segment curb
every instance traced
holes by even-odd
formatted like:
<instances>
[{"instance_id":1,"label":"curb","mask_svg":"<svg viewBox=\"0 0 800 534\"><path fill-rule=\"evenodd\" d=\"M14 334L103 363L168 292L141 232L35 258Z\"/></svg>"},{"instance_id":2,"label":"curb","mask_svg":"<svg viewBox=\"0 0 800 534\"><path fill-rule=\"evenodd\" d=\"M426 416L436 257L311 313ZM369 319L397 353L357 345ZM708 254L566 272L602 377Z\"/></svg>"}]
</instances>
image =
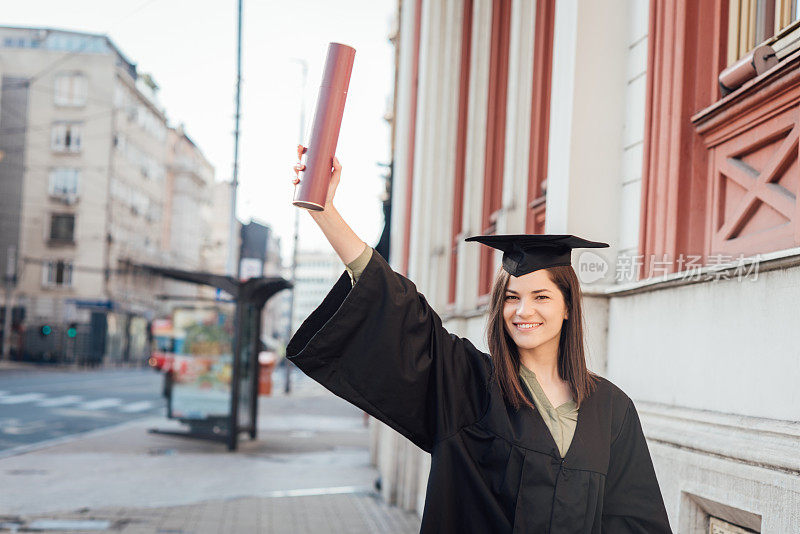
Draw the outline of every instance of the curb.
<instances>
[{"instance_id":1,"label":"curb","mask_svg":"<svg viewBox=\"0 0 800 534\"><path fill-rule=\"evenodd\" d=\"M100 436L133 427L142 425L146 421L152 421L157 420L161 422L162 418L148 417L144 417L130 421L127 421L113 425L96 429L42 441L35 443L18 446L13 448L0 451L0 460L15 456L21 455L64 444L70 443L84 439Z\"/></svg>"}]
</instances>

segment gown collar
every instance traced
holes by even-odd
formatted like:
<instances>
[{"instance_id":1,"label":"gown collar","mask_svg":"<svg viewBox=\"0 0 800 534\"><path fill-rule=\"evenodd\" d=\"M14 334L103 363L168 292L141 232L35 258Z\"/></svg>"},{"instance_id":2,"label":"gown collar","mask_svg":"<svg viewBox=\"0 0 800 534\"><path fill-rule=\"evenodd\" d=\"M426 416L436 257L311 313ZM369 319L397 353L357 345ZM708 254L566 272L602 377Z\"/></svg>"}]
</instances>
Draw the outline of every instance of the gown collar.
<instances>
[{"instance_id":1,"label":"gown collar","mask_svg":"<svg viewBox=\"0 0 800 534\"><path fill-rule=\"evenodd\" d=\"M599 463L598 458L603 456L596 454L591 443L597 443L597 436L604 434L600 421L600 410L602 385L598 384L594 392L584 400L579 410L574 435L567 452L562 457L548 427L538 410L525 406L516 411L509 407L507 412L510 418L511 441L520 446L551 456L554 460L574 469L585 469L606 474L607 466ZM527 399L533 404L533 399L527 388L523 387L523 391Z\"/></svg>"}]
</instances>

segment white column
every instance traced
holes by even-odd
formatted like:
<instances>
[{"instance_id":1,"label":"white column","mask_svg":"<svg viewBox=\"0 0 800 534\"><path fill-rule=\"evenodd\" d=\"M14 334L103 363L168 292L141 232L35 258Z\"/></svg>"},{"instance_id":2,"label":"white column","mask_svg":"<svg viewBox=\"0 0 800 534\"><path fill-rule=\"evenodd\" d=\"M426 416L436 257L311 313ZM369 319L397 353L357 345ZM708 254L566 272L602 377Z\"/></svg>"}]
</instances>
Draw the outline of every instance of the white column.
<instances>
[{"instance_id":1,"label":"white column","mask_svg":"<svg viewBox=\"0 0 800 534\"><path fill-rule=\"evenodd\" d=\"M618 246L620 254L637 255L638 245L640 225L641 187L643 160L644 126L647 68L649 8L648 2L637 2L633 1L629 4L631 9L627 43L628 44L626 81L625 110L622 150L620 213Z\"/></svg>"},{"instance_id":2,"label":"white column","mask_svg":"<svg viewBox=\"0 0 800 534\"><path fill-rule=\"evenodd\" d=\"M427 252L430 239L430 211L427 206L431 199L434 182L429 165L430 153L430 144L433 138L431 114L436 111L436 88L438 81L439 48L438 44L440 25L440 1L423 1L423 9L420 34L419 81L417 92L417 111L413 171L413 180L409 269L409 278L415 282L420 290L424 293L427 286L426 274L427 260L423 260Z\"/></svg>"},{"instance_id":3,"label":"white column","mask_svg":"<svg viewBox=\"0 0 800 534\"><path fill-rule=\"evenodd\" d=\"M608 262L606 278L583 288L590 291L614 281L616 249L619 244L620 177L622 172L623 137L628 49L629 2L622 0L599 2L572 0L556 1L554 35L548 164L546 233L573 234L590 239L608 242L612 248L592 250ZM607 360L608 299L587 297L584 301L587 327L588 364L594 370L604 374ZM573 265L580 274L578 261L583 250L573 254Z\"/></svg>"},{"instance_id":4,"label":"white column","mask_svg":"<svg viewBox=\"0 0 800 534\"><path fill-rule=\"evenodd\" d=\"M423 24L425 29L424 68L420 76L419 135L416 142L414 197L414 220L417 226L412 238L411 277L433 305L444 305L447 296L448 252L452 222L452 202L455 154L455 131L457 123L457 102L459 62L452 59L459 57L458 26L459 2L452 0L433 2Z\"/></svg>"},{"instance_id":5,"label":"white column","mask_svg":"<svg viewBox=\"0 0 800 534\"><path fill-rule=\"evenodd\" d=\"M628 3L624 0L590 1L560 0L556 4L548 166L546 232L551 233L568 233L612 243L612 248L618 240L619 179L620 175L625 103L628 21ZM607 255L612 258L613 249Z\"/></svg>"},{"instance_id":6,"label":"white column","mask_svg":"<svg viewBox=\"0 0 800 534\"><path fill-rule=\"evenodd\" d=\"M436 134L432 144L435 148L431 167L435 173L435 195L428 204L428 209L432 211L433 226L430 230L432 235L428 256L430 264L430 300L439 310L447 304L449 281L450 250L451 246L456 150L456 132L458 120L458 110L461 46L461 33L463 13L463 2L459 0L445 0L443 17L440 25L442 38L441 45L441 62L439 66L439 83L438 104L434 119L437 125Z\"/></svg>"},{"instance_id":7,"label":"white column","mask_svg":"<svg viewBox=\"0 0 800 534\"><path fill-rule=\"evenodd\" d=\"M568 226L569 204L569 185L571 166L572 116L574 101L578 4L577 0L562 0L557 2L554 23L553 63L551 78L550 118L546 202L546 210L545 233L565 233Z\"/></svg>"},{"instance_id":8,"label":"white column","mask_svg":"<svg viewBox=\"0 0 800 534\"><path fill-rule=\"evenodd\" d=\"M482 233L481 223L486 139L488 84L491 36L492 0L475 0L473 8L472 42L469 90L464 193L464 203L462 227L466 237ZM465 243L462 239L459 243L458 279L456 307L460 310L475 309L478 293L480 245L474 242Z\"/></svg>"},{"instance_id":9,"label":"white column","mask_svg":"<svg viewBox=\"0 0 800 534\"><path fill-rule=\"evenodd\" d=\"M395 136L394 163L392 199L391 250L390 256L393 269L400 270L402 263L403 247L406 231L406 220L412 215L406 212L408 167L410 125L412 112L411 106L414 87L412 75L414 60L414 48L415 2L407 1L402 3L400 26L398 80L396 97Z\"/></svg>"}]
</instances>

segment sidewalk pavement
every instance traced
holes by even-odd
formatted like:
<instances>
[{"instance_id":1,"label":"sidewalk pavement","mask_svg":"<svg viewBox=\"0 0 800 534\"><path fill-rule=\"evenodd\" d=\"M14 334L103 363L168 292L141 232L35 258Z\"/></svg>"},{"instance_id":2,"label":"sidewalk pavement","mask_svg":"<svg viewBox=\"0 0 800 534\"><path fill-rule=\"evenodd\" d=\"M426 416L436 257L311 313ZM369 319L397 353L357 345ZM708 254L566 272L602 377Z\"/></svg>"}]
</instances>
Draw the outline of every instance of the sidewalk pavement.
<instances>
[{"instance_id":1,"label":"sidewalk pavement","mask_svg":"<svg viewBox=\"0 0 800 534\"><path fill-rule=\"evenodd\" d=\"M0 531L160 533L280 533L331 532L354 533L414 533L420 529L417 515L384 504L373 489L378 472L369 464L368 431L364 426L362 412L307 380L298 384L293 395L262 398L259 407L259 438L253 442L243 437L238 452L228 452L223 444L147 432L150 428L178 429L182 426L165 418L146 418L55 443L0 459Z\"/></svg>"}]
</instances>

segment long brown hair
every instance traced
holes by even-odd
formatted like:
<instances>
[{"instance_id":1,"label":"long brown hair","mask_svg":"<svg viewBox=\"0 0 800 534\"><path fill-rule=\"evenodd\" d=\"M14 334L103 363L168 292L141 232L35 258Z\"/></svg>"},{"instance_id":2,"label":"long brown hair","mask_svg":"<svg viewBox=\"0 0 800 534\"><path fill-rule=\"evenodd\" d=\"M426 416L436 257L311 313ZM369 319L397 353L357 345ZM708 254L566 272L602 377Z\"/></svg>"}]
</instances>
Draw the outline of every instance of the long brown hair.
<instances>
[{"instance_id":1,"label":"long brown hair","mask_svg":"<svg viewBox=\"0 0 800 534\"><path fill-rule=\"evenodd\" d=\"M561 326L558 350L558 376L569 383L574 398L578 406L592 393L597 383L597 376L589 371L586 366L583 330L582 295L579 282L575 272L571 266L557 266L544 269L562 293L569 318ZM520 359L518 348L505 327L504 316L505 295L511 275L501 268L496 276L492 291L487 329L488 344L494 367L494 378L498 383L507 402L517 409L522 405L534 406L525 394L519 377Z\"/></svg>"}]
</instances>

